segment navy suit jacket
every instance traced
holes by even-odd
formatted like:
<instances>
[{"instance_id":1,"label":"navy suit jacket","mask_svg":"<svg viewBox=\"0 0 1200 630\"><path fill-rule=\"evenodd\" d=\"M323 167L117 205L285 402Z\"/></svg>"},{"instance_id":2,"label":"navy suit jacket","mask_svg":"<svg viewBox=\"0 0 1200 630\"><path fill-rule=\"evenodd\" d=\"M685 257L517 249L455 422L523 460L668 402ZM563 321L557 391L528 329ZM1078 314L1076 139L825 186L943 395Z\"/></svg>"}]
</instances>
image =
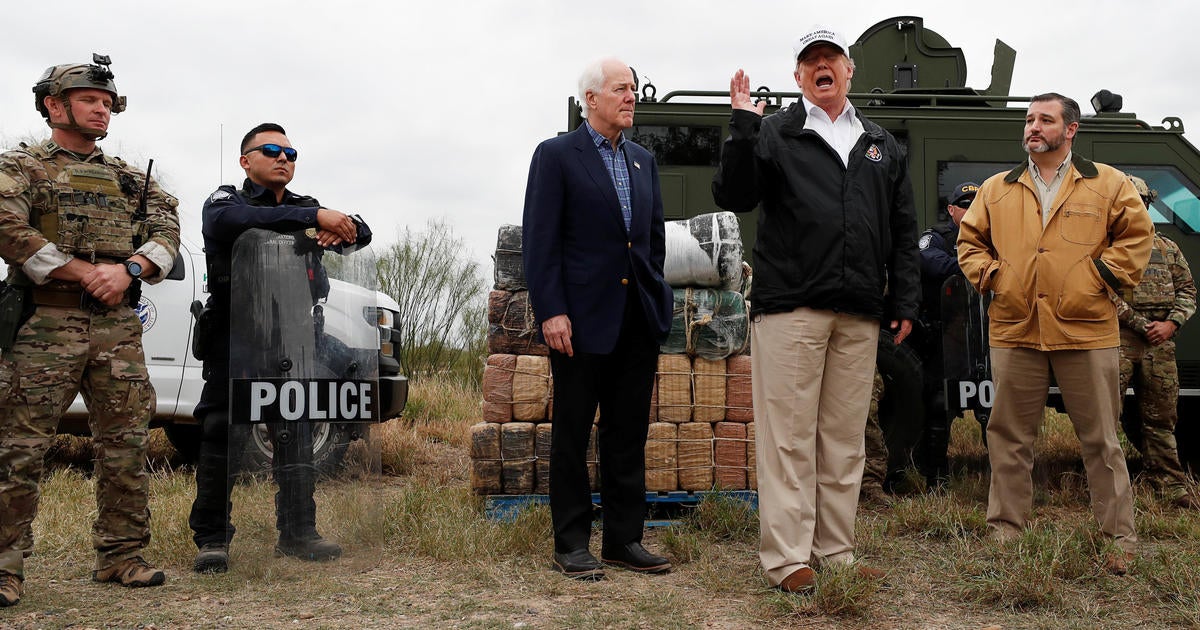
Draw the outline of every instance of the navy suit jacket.
<instances>
[{"instance_id":1,"label":"navy suit jacket","mask_svg":"<svg viewBox=\"0 0 1200 630\"><path fill-rule=\"evenodd\" d=\"M527 184L523 221L523 262L529 294L539 330L543 321L565 313L572 323L572 346L576 352L606 354L613 351L620 333L629 281L633 281L650 329L663 341L670 329L673 305L672 292L662 276L665 253L664 217L657 168L651 152L629 140L623 144L631 183L631 227L626 231L615 186L586 128L582 125L574 131L540 143L533 156Z\"/></svg>"}]
</instances>

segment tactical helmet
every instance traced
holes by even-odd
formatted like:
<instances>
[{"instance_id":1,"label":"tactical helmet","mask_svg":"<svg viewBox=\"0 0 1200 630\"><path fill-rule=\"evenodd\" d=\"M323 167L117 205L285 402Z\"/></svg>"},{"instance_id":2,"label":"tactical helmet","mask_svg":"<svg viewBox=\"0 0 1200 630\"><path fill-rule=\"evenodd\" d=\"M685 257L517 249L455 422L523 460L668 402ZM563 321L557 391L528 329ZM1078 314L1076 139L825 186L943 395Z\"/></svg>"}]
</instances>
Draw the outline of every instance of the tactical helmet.
<instances>
[{"instance_id":1,"label":"tactical helmet","mask_svg":"<svg viewBox=\"0 0 1200 630\"><path fill-rule=\"evenodd\" d=\"M1150 189L1144 179L1137 176L1127 174L1128 178L1134 186L1139 195L1147 206L1157 198L1157 191Z\"/></svg>"},{"instance_id":2,"label":"tactical helmet","mask_svg":"<svg viewBox=\"0 0 1200 630\"><path fill-rule=\"evenodd\" d=\"M48 123L52 128L63 128L75 130L95 139L100 139L104 136L82 127L76 123L65 95L69 90L79 88L90 88L102 90L110 93L113 99L111 113L116 114L123 112L126 108L126 98L118 94L114 81L114 76L109 67L111 61L108 56L93 53L93 64L67 64L48 67L32 89L35 95L35 107L48 122L50 115L44 103L45 96L61 98L66 105L70 124Z\"/></svg>"}]
</instances>

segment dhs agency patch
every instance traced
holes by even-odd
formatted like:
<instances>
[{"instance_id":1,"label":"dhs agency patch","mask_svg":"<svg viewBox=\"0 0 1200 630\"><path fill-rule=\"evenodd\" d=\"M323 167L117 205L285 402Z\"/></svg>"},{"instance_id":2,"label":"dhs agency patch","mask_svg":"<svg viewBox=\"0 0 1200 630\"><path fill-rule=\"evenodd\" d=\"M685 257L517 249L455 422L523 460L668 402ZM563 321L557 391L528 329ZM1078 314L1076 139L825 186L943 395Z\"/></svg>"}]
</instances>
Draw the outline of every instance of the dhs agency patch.
<instances>
[{"instance_id":1,"label":"dhs agency patch","mask_svg":"<svg viewBox=\"0 0 1200 630\"><path fill-rule=\"evenodd\" d=\"M154 304L143 295L139 300L135 311L142 325L142 330L143 334L149 331L155 325L157 318L157 310Z\"/></svg>"},{"instance_id":2,"label":"dhs agency patch","mask_svg":"<svg viewBox=\"0 0 1200 630\"><path fill-rule=\"evenodd\" d=\"M218 190L211 194L209 198L209 202L215 202L232 197L232 193L225 190L218 189Z\"/></svg>"},{"instance_id":3,"label":"dhs agency patch","mask_svg":"<svg viewBox=\"0 0 1200 630\"><path fill-rule=\"evenodd\" d=\"M925 250L930 246L932 239L932 234L926 233L921 236L918 242L919 248L921 250Z\"/></svg>"},{"instance_id":4,"label":"dhs agency patch","mask_svg":"<svg viewBox=\"0 0 1200 630\"><path fill-rule=\"evenodd\" d=\"M883 156L882 152L877 145L873 144L866 150L865 156L870 160L876 162L880 162Z\"/></svg>"}]
</instances>

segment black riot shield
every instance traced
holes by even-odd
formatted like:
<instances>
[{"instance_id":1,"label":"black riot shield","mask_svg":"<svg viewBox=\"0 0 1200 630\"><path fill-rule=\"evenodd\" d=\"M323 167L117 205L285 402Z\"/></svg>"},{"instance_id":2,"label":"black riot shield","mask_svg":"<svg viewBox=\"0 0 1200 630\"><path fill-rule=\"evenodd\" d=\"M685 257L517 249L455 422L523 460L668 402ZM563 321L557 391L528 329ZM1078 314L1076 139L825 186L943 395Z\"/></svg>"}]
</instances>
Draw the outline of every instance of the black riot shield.
<instances>
[{"instance_id":1,"label":"black riot shield","mask_svg":"<svg viewBox=\"0 0 1200 630\"><path fill-rule=\"evenodd\" d=\"M945 398L948 411L957 415L968 409L974 410L975 418L985 425L990 415L994 397L994 389L991 372L988 337L988 308L991 296L983 296L970 285L964 276L956 274L944 282L942 294L942 333Z\"/></svg>"},{"instance_id":2,"label":"black riot shield","mask_svg":"<svg viewBox=\"0 0 1200 630\"><path fill-rule=\"evenodd\" d=\"M329 515L360 522L381 504L371 496L380 478L379 447L370 440L370 424L380 421L378 366L380 336L377 324L374 257L368 248L321 249L310 232L283 233L254 229L237 238L232 256L231 275L229 481L236 503L262 501L252 489L261 483L261 474L248 484L235 483L247 472L268 472L277 486L274 507L280 552L301 557L313 546L304 541L321 540L316 529L317 503L324 503L318 481L340 484L325 500L338 502ZM319 559L335 557L322 546ZM266 526L242 531L270 531ZM275 540L247 542L271 544ZM246 514L259 513L247 506Z\"/></svg>"}]
</instances>

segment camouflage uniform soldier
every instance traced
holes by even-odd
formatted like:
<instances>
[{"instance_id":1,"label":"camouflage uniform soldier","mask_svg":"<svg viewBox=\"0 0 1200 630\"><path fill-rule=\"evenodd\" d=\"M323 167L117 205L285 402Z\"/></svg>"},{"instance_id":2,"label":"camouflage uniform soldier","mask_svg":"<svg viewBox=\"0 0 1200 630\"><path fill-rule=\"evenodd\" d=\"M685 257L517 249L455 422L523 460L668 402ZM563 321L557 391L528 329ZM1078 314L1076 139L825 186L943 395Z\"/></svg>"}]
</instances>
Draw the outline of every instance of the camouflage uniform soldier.
<instances>
[{"instance_id":1,"label":"camouflage uniform soldier","mask_svg":"<svg viewBox=\"0 0 1200 630\"><path fill-rule=\"evenodd\" d=\"M131 587L163 584L166 575L144 561L141 554L149 539L148 480L143 465L153 394L143 356L140 320L132 307L140 295L140 281L159 282L171 268L178 249L177 201L141 172L117 158L105 155L95 143L106 136L111 115L125 110L125 99L118 95L106 57L94 56L95 63L51 66L33 88L37 108L53 131L49 140L0 155L0 254L8 265L7 312L20 314L0 330L0 437L0 607L18 603L23 587L23 560L32 550L31 522L36 514L44 456L63 413L80 390L87 405L94 442L98 513L91 530L97 557L93 579Z\"/></svg>"},{"instance_id":2,"label":"camouflage uniform soldier","mask_svg":"<svg viewBox=\"0 0 1200 630\"><path fill-rule=\"evenodd\" d=\"M1173 337L1183 324L1196 311L1196 288L1187 262L1176 243L1156 233L1149 263L1140 282L1125 299L1115 297L1121 329L1120 362L1120 391L1124 392L1131 382L1138 395L1142 440L1134 445L1142 452L1144 460L1144 476L1151 484L1165 492L1179 507L1200 508L1200 501L1188 490L1187 477L1180 464L1174 432L1176 423L1179 382ZM1156 196L1141 178L1130 176L1148 208Z\"/></svg>"},{"instance_id":3,"label":"camouflage uniform soldier","mask_svg":"<svg viewBox=\"0 0 1200 630\"><path fill-rule=\"evenodd\" d=\"M888 451L879 420L879 404L884 392L884 382L877 368L875 371L868 417L864 435L866 456L861 489L862 500L880 503L886 503L889 499L883 487L888 470Z\"/></svg>"}]
</instances>

